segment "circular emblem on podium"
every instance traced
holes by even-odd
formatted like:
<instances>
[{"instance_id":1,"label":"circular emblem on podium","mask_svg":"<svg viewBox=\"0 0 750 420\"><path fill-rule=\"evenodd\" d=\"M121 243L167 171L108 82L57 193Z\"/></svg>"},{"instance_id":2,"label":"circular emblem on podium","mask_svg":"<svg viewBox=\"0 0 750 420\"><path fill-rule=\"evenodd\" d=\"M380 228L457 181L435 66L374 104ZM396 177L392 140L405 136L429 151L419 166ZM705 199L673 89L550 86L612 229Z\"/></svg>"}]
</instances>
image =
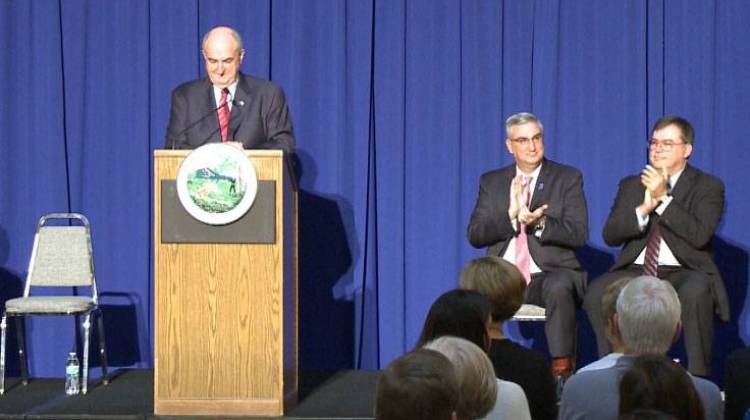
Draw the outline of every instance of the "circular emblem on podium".
<instances>
[{"instance_id":1,"label":"circular emblem on podium","mask_svg":"<svg viewBox=\"0 0 750 420\"><path fill-rule=\"evenodd\" d=\"M220 143L209 143L194 150L183 161L178 171L176 183L179 200L186 211L197 220L212 225L222 225L231 223L242 217L252 207L257 191L257 175L254 167L245 154L236 147Z\"/></svg>"}]
</instances>

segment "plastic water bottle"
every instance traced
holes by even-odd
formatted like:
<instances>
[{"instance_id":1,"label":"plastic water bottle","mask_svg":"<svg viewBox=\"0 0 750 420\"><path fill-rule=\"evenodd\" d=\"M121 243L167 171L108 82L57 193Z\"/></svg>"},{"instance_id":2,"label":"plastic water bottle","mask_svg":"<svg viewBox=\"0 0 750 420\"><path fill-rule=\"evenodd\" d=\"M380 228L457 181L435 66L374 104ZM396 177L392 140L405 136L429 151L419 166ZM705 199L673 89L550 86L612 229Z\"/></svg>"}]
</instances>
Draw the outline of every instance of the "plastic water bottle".
<instances>
[{"instance_id":1,"label":"plastic water bottle","mask_svg":"<svg viewBox=\"0 0 750 420\"><path fill-rule=\"evenodd\" d=\"M65 393L68 395L75 395L79 394L80 390L80 367L79 362L77 356L75 352L70 352L67 358L65 366L66 371L65 388Z\"/></svg>"}]
</instances>

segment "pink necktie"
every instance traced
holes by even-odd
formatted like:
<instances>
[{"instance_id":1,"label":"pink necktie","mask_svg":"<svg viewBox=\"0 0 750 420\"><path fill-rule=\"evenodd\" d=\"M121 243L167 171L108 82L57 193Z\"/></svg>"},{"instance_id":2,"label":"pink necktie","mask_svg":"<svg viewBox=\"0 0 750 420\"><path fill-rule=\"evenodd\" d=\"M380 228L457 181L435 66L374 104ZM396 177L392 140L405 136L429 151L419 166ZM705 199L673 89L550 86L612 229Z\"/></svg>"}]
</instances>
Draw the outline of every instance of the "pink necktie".
<instances>
[{"instance_id":1,"label":"pink necktie","mask_svg":"<svg viewBox=\"0 0 750 420\"><path fill-rule=\"evenodd\" d=\"M229 92L227 88L223 88L219 107L217 110L220 127L222 143L227 141L230 115L229 109L227 101L228 93Z\"/></svg>"},{"instance_id":2,"label":"pink necktie","mask_svg":"<svg viewBox=\"0 0 750 420\"><path fill-rule=\"evenodd\" d=\"M531 257L529 252L528 241L525 224L520 224L520 232L516 238L515 245L515 253L516 265L519 270L528 284L531 281L530 266ZM532 177L528 176L523 176L522 181L522 189L525 199L527 207L530 203L531 193L530 188Z\"/></svg>"}]
</instances>

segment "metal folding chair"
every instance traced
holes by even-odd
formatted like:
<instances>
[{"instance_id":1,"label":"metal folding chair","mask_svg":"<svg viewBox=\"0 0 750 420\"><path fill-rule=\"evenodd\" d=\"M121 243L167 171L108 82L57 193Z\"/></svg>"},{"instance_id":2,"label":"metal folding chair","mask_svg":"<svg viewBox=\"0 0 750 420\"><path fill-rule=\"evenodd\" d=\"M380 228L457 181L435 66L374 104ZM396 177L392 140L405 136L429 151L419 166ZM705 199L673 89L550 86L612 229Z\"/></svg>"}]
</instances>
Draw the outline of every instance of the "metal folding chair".
<instances>
[{"instance_id":1,"label":"metal folding chair","mask_svg":"<svg viewBox=\"0 0 750 420\"><path fill-rule=\"evenodd\" d=\"M37 315L56 315L83 316L84 320L82 324L84 333L83 365L81 390L83 394L87 394L90 323L93 314L97 321L100 357L104 384L108 384L106 352L103 321L98 305L98 295L95 277L89 223L85 216L77 213L57 213L43 216L37 225L23 296L7 301L0 324L0 394L5 393L5 362L7 317L15 317L21 373L23 386L28 383L28 375L23 330L23 317ZM45 287L85 288L91 291L89 295L72 294L57 296L31 296L32 290ZM50 220L65 220L72 222L65 225L47 224Z\"/></svg>"}]
</instances>

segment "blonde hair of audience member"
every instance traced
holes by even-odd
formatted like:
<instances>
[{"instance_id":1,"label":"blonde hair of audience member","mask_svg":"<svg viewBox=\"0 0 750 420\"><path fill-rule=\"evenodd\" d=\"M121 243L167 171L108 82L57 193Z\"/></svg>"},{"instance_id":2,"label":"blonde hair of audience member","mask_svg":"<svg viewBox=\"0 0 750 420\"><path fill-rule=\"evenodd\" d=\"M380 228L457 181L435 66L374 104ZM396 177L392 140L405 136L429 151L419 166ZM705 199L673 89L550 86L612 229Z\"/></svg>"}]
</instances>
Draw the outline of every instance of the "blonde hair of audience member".
<instances>
[{"instance_id":1,"label":"blonde hair of audience member","mask_svg":"<svg viewBox=\"0 0 750 420\"><path fill-rule=\"evenodd\" d=\"M673 416L678 420L705 420L705 411L699 395L693 383L685 369L664 355L649 354L636 357L631 367L624 374L619 385L619 414L624 415L639 409L654 409Z\"/></svg>"},{"instance_id":2,"label":"blonde hair of audience member","mask_svg":"<svg viewBox=\"0 0 750 420\"><path fill-rule=\"evenodd\" d=\"M459 399L459 385L453 365L447 357L437 351L425 349L417 349L400 357L387 366L381 373L377 382L375 400L375 418L379 420L445 420L449 419L456 420L456 411Z\"/></svg>"},{"instance_id":3,"label":"blonde hair of audience member","mask_svg":"<svg viewBox=\"0 0 750 420\"><path fill-rule=\"evenodd\" d=\"M620 294L617 300L615 319L616 327L625 349L625 353L638 355L651 353L660 354L665 354L681 332L681 305L677 294L673 287L667 282L651 276L639 276L629 281Z\"/></svg>"},{"instance_id":4,"label":"blonde hair of audience member","mask_svg":"<svg viewBox=\"0 0 750 420\"><path fill-rule=\"evenodd\" d=\"M602 297L601 302L602 314L606 322L605 336L612 346L612 352L623 353L624 351L624 346L621 339L616 333L614 316L616 313L616 305L619 294L630 279L629 277L624 277L619 279L607 286Z\"/></svg>"},{"instance_id":5,"label":"blonde hair of audience member","mask_svg":"<svg viewBox=\"0 0 750 420\"><path fill-rule=\"evenodd\" d=\"M424 348L437 351L446 356L453 364L459 384L459 398L456 412L458 419L474 419L486 416L495 407L497 395L497 382L492 364L485 352L475 344L467 340L451 336L444 336L427 343Z\"/></svg>"},{"instance_id":6,"label":"blonde hair of audience member","mask_svg":"<svg viewBox=\"0 0 750 420\"><path fill-rule=\"evenodd\" d=\"M485 256L471 260L463 270L460 277L460 288L475 291L486 297L490 303L494 321L505 322L515 314L524 302L527 285L519 270L512 264L497 256Z\"/></svg>"}]
</instances>

